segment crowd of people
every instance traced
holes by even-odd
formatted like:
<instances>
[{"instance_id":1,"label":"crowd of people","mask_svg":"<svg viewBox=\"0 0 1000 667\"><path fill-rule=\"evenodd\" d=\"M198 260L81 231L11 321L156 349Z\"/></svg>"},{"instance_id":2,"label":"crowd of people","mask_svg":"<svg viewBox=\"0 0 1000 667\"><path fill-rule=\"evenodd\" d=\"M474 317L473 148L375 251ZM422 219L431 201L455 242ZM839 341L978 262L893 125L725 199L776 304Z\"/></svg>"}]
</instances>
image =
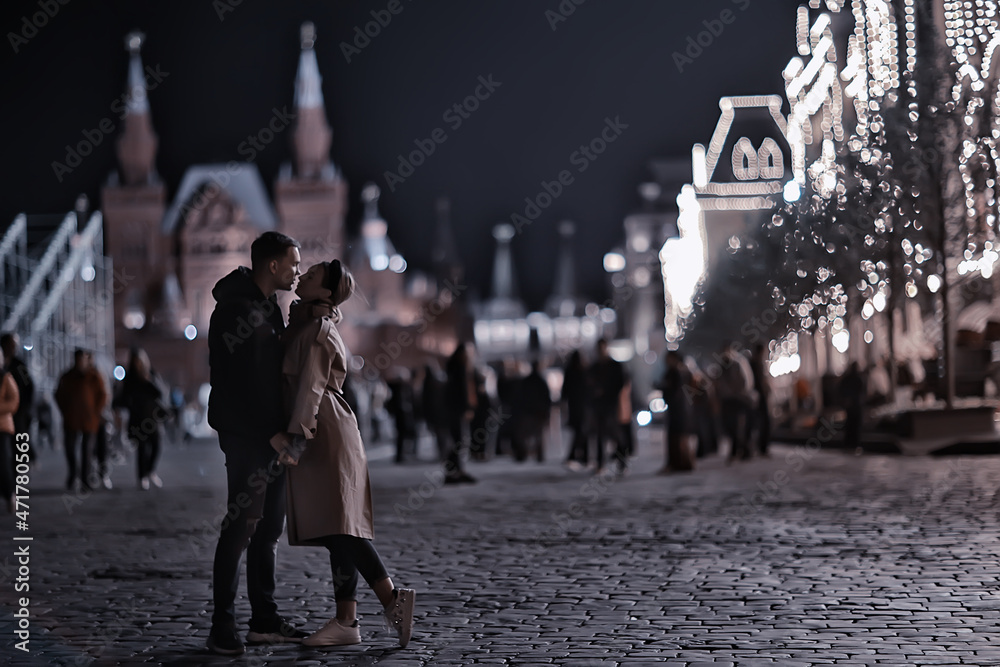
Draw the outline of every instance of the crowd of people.
<instances>
[{"instance_id":1,"label":"crowd of people","mask_svg":"<svg viewBox=\"0 0 1000 667\"><path fill-rule=\"evenodd\" d=\"M12 507L14 460L14 439L17 434L27 434L29 460L35 462L39 447L61 448L65 457L67 474L65 488L69 491L89 492L99 489L113 489L111 474L114 465L124 459L127 452L135 452L138 486L144 490L163 485L156 468L166 431L178 442L191 439L182 421L183 396L171 390L151 367L147 353L138 347L131 351L124 380L114 384L96 365L91 350L75 349L72 364L59 378L52 396L61 425L62 439L55 437L53 409L47 397L39 396L30 370L20 355L22 349L17 334L9 332L0 336L0 492L8 508Z\"/></svg>"},{"instance_id":2,"label":"crowd of people","mask_svg":"<svg viewBox=\"0 0 1000 667\"><path fill-rule=\"evenodd\" d=\"M555 373L547 373L538 359L529 364L508 359L500 364L477 365L471 343L461 343L444 364L443 372L432 362L417 370L398 369L388 382L384 408L395 430L396 463L415 459L420 432L430 433L436 445L436 454L445 466L445 484L474 483L463 463L507 455L518 461L551 459L546 443L556 408L570 434L564 461L569 470L626 474L635 448L632 384L625 366L611 357L606 339L599 340L593 350L571 350ZM718 451L720 435L730 439L729 461L767 455L771 434L771 391L766 369L766 348L759 346L750 355L729 344L723 348L709 372L703 372L692 359L672 350L666 353L663 373L656 384L666 407L663 474L693 470L696 459ZM377 423L377 404L365 414Z\"/></svg>"}]
</instances>

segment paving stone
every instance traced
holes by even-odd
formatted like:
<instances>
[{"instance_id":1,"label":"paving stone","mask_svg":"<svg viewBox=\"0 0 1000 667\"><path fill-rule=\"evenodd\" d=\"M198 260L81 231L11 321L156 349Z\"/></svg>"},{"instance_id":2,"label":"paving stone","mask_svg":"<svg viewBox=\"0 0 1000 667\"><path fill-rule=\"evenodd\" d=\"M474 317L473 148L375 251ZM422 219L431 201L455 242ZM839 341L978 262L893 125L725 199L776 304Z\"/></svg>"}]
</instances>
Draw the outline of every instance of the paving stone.
<instances>
[{"instance_id":1,"label":"paving stone","mask_svg":"<svg viewBox=\"0 0 1000 667\"><path fill-rule=\"evenodd\" d=\"M1000 665L1000 558L990 558L1000 540L992 498L1000 471L1000 457L958 458L946 488L935 486L948 461L921 457L851 456L820 450L798 471L784 465L787 449L775 444L774 457L727 467L721 459L705 459L691 476L657 477L662 441L643 434L631 476L601 482L601 493L593 499L594 478L565 471L557 462L528 466L504 460L470 464L479 485L437 488L418 510L401 515L397 511L438 466L429 463L396 466L376 454L387 449L377 444L369 453L376 517L376 544L397 584L418 588L417 628L411 646L401 651L378 625L378 603L363 584L359 601L363 645L322 652L282 646L250 649L246 661L271 664L488 665L814 665ZM68 506L59 487L64 471L60 453L44 451L32 476L31 654L14 650L12 615L0 616L0 663L16 665L73 664L230 664L202 649L209 625L211 562L225 498L224 466L217 443L205 439L184 448L166 446L160 466L165 488L143 493L135 489L134 470L126 465L115 469L116 489L76 499ZM278 597L281 610L306 628L318 627L335 610L327 556L322 549L290 547L279 543ZM778 470L789 476L781 495L745 517L738 512ZM554 518L576 502L582 513L561 527ZM0 603L13 610L13 585L0 586ZM244 589L236 605L241 625L250 617ZM12 545L10 524L0 522L0 539ZM10 566L10 550L0 550L0 575Z\"/></svg>"}]
</instances>

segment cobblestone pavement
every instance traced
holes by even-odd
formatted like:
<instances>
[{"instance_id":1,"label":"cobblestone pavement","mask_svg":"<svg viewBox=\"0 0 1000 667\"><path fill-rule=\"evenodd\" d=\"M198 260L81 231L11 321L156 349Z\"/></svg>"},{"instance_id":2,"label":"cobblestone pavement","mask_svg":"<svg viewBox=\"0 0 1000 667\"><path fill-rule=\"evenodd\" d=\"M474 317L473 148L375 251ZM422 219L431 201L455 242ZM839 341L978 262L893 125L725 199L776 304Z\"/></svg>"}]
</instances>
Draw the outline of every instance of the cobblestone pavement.
<instances>
[{"instance_id":1,"label":"cobblestone pavement","mask_svg":"<svg viewBox=\"0 0 1000 667\"><path fill-rule=\"evenodd\" d=\"M415 640L402 651L379 625L378 603L366 588L359 603L363 645L319 651L292 646L250 648L243 658L221 660L203 649L209 626L210 566L225 494L222 455L212 440L167 449L161 467L164 489L139 492L131 460L114 470L115 490L69 497L60 490L65 468L57 453L45 452L31 478L30 521L30 555L30 593L15 593L16 565L13 517L1 521L0 662L12 664L317 665L632 665L662 663L677 665L1000 665L998 531L994 495L1000 474L1000 457L929 458L848 454L777 445L770 457L727 467L719 458L705 460L693 475L656 476L662 448L645 432L631 474L620 480L566 471L557 462L516 464L504 459L470 466L480 484L442 487L434 464L396 465L373 459L377 545L397 584L418 589ZM279 546L279 596L282 612L310 629L331 617L333 604L328 561L321 549ZM13 613L19 596L29 596L30 652L16 651ZM245 623L250 609L241 597L238 613Z\"/></svg>"}]
</instances>

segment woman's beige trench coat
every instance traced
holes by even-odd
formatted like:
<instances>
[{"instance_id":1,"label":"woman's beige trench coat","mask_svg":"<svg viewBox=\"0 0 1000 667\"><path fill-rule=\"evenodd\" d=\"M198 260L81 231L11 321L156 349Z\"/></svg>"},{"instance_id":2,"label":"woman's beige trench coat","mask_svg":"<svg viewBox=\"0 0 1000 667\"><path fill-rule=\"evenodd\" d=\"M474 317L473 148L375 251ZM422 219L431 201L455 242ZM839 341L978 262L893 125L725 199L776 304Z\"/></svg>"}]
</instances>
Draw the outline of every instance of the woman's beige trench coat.
<instances>
[{"instance_id":1,"label":"woman's beige trench coat","mask_svg":"<svg viewBox=\"0 0 1000 667\"><path fill-rule=\"evenodd\" d=\"M341 392L347 369L346 349L331 317L321 317L303 326L287 344L283 366L284 394L290 419L288 432L304 435L308 442L297 466L287 466L287 520L289 545L316 545L315 539L330 535L346 534L369 539L373 538L373 512L366 456L356 418Z\"/></svg>"}]
</instances>

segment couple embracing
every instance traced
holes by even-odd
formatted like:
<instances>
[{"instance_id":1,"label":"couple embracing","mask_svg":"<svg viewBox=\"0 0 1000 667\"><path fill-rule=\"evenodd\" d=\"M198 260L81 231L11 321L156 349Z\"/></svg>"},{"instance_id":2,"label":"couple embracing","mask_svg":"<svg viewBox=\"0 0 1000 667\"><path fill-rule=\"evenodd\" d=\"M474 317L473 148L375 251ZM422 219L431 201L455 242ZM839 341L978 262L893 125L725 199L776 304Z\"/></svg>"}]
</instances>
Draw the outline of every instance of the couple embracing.
<instances>
[{"instance_id":1,"label":"couple embracing","mask_svg":"<svg viewBox=\"0 0 1000 667\"><path fill-rule=\"evenodd\" d=\"M347 372L347 352L336 326L340 319L339 306L355 292L355 279L339 260L317 263L300 276L287 328L275 295L278 290L289 291L299 274L299 244L288 236L274 231L262 234L251 245L251 268L241 267L218 281L212 293L217 302L209 328L209 358L212 389L209 402L209 424L217 431L226 462L228 515L223 521L213 564L214 610L207 648L222 655L242 655L245 647L236 629L235 606L242 555L247 554L247 592L252 611L247 638L248 644L299 643L310 646L335 646L361 643L360 631L355 612L359 572L381 601L389 626L397 632L401 647L408 643L413 626L414 590L395 588L373 544L373 513L366 457L356 418L341 392ZM294 626L279 614L274 598L276 548L285 523L287 506L289 544L325 547L329 551L337 614L312 635Z\"/></svg>"}]
</instances>

